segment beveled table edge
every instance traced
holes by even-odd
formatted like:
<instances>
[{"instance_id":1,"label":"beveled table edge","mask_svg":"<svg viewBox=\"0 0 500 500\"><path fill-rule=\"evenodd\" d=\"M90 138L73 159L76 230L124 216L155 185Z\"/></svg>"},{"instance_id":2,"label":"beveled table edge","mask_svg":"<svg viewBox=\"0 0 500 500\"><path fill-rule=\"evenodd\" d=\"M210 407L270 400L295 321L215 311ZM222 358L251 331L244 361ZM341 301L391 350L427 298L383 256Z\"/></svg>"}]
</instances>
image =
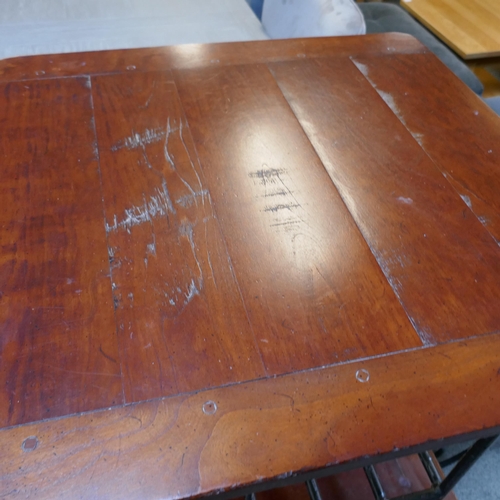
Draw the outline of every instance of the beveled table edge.
<instances>
[{"instance_id":1,"label":"beveled table edge","mask_svg":"<svg viewBox=\"0 0 500 500\"><path fill-rule=\"evenodd\" d=\"M322 473L345 470L384 459L404 455L472 437L483 437L497 433L500 426L500 409L496 411L500 386L500 332L432 347L424 347L377 357L168 398L160 399L8 428L0 430L0 445L4 451L2 481L6 499L36 492L37 498L55 498L59 495L82 498L107 497L112 494L118 498L180 498L224 492L262 483L261 489L268 487L267 482L326 468ZM38 446L32 451L23 450L23 441L34 436ZM376 422L387 420L383 428ZM252 456L251 466L245 462ZM428 401L426 408L420 400Z\"/></svg>"},{"instance_id":2,"label":"beveled table edge","mask_svg":"<svg viewBox=\"0 0 500 500\"><path fill-rule=\"evenodd\" d=\"M190 44L148 48L109 50L86 52L21 56L0 60L0 82L19 81L78 76L87 76L130 72L135 71L160 71L176 69L191 69L217 65L266 63L305 58L374 55L379 55L385 51L389 55L397 53L429 53L428 49L413 36L401 33L384 33L354 36L305 38L216 43L210 44Z\"/></svg>"}]
</instances>

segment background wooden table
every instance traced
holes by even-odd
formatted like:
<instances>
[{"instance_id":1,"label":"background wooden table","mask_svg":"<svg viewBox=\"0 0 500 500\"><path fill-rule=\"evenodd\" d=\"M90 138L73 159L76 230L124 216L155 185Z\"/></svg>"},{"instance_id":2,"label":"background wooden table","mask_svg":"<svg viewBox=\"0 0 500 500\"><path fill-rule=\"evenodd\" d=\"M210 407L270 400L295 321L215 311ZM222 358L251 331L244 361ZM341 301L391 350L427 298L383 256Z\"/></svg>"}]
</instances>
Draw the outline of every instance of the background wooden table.
<instances>
[{"instance_id":1,"label":"background wooden table","mask_svg":"<svg viewBox=\"0 0 500 500\"><path fill-rule=\"evenodd\" d=\"M496 0L402 0L400 4L464 59L474 59L500 56L500 2Z\"/></svg>"},{"instance_id":2,"label":"background wooden table","mask_svg":"<svg viewBox=\"0 0 500 500\"><path fill-rule=\"evenodd\" d=\"M1 62L0 181L2 208L0 223L0 426L0 492L3 498L177 498L229 490L325 468L340 470L454 440L497 433L500 425L500 246L500 131L498 117L413 38L394 35L192 46L26 58Z\"/></svg>"}]
</instances>

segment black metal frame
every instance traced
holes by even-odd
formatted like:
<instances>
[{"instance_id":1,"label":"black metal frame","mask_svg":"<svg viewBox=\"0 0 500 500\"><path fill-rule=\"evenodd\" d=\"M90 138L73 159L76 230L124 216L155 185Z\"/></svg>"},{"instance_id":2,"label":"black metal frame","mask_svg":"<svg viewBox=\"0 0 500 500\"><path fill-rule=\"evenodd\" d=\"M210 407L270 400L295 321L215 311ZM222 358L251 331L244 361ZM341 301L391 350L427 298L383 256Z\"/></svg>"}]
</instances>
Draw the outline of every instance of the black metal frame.
<instances>
[{"instance_id":1,"label":"black metal frame","mask_svg":"<svg viewBox=\"0 0 500 500\"><path fill-rule=\"evenodd\" d=\"M285 474L264 482L260 482L234 489L218 491L202 498L214 500L228 500L243 497L247 500L255 500L255 493L305 482L312 500L322 500L319 490L316 484L316 479L330 476L358 468L370 469L371 465L418 453L421 459L428 455L425 450L436 450L451 445L475 440L476 442L466 453L444 480L442 482L437 469L434 475L431 468L425 466L430 463L424 458L423 464L433 484L431 488L422 492L413 493L389 499L381 487L382 496L376 496L377 499L388 500L437 500L443 498L443 494L450 491L495 440L500 434L500 426L486 430L476 431L472 433L421 444L409 448L397 450L379 457L365 457L359 460L336 465L313 471L304 471L293 474ZM483 438L486 434L493 437ZM430 460L434 469L434 462Z\"/></svg>"},{"instance_id":2,"label":"black metal frame","mask_svg":"<svg viewBox=\"0 0 500 500\"><path fill-rule=\"evenodd\" d=\"M306 484L308 491L311 500L322 500L322 497L318 487L315 479L310 479L312 480L306 481Z\"/></svg>"},{"instance_id":3,"label":"black metal frame","mask_svg":"<svg viewBox=\"0 0 500 500\"><path fill-rule=\"evenodd\" d=\"M407 494L395 497L389 499L385 493L379 479L374 466L371 465L364 468L366 474L373 492L375 496L376 500L441 500L449 494L456 485L490 446L495 441L498 436L494 436L488 438L480 439L473 444L443 480L442 480L434 462L432 458L428 452L419 453L420 459L432 484L431 488L423 491Z\"/></svg>"},{"instance_id":4,"label":"black metal frame","mask_svg":"<svg viewBox=\"0 0 500 500\"><path fill-rule=\"evenodd\" d=\"M364 467L365 472L376 500L443 500L498 437L498 435L477 440L463 455L454 467L443 480L429 452L422 452L418 454L424 468L432 485L429 489L423 491L411 493L391 498L387 497L374 466L371 465ZM315 479L306 480L306 484L311 500L323 500ZM245 500L256 500L255 494L251 493L245 497Z\"/></svg>"}]
</instances>

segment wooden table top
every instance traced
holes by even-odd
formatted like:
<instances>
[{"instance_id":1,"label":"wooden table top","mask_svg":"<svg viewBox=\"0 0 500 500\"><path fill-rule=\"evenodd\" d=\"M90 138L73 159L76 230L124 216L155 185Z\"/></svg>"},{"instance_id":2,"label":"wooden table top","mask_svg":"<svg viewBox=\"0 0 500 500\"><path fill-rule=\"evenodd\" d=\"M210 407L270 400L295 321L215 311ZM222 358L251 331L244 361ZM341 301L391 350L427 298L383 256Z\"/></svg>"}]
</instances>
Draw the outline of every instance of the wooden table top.
<instances>
[{"instance_id":1,"label":"wooden table top","mask_svg":"<svg viewBox=\"0 0 500 500\"><path fill-rule=\"evenodd\" d=\"M190 46L22 58L0 62L0 189L2 204L0 231L0 401L0 497L150 499L187 497L234 489L325 467L346 468L432 446L438 441L493 434L500 429L500 119L413 37L389 35Z\"/></svg>"},{"instance_id":2,"label":"wooden table top","mask_svg":"<svg viewBox=\"0 0 500 500\"><path fill-rule=\"evenodd\" d=\"M401 5L464 59L474 59L500 56L500 2L496 0L401 0Z\"/></svg>"}]
</instances>

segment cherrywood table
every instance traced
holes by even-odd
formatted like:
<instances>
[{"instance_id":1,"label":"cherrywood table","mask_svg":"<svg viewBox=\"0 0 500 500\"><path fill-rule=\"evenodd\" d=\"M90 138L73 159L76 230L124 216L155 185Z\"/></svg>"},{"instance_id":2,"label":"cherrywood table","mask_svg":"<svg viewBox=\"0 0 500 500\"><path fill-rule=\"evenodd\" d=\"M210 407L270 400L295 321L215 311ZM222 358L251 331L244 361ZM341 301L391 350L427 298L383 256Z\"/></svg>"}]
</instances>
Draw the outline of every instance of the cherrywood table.
<instances>
[{"instance_id":1,"label":"cherrywood table","mask_svg":"<svg viewBox=\"0 0 500 500\"><path fill-rule=\"evenodd\" d=\"M0 349L0 498L158 499L196 496L258 485L262 487L300 472L339 471L458 440L495 434L500 428L500 120L488 107L411 36L393 35L191 46L21 58L0 62L0 200Z\"/></svg>"},{"instance_id":2,"label":"cherrywood table","mask_svg":"<svg viewBox=\"0 0 500 500\"><path fill-rule=\"evenodd\" d=\"M474 59L494 57L500 56L500 2L496 0L401 0L400 4L444 42L448 45L464 59Z\"/></svg>"}]
</instances>

